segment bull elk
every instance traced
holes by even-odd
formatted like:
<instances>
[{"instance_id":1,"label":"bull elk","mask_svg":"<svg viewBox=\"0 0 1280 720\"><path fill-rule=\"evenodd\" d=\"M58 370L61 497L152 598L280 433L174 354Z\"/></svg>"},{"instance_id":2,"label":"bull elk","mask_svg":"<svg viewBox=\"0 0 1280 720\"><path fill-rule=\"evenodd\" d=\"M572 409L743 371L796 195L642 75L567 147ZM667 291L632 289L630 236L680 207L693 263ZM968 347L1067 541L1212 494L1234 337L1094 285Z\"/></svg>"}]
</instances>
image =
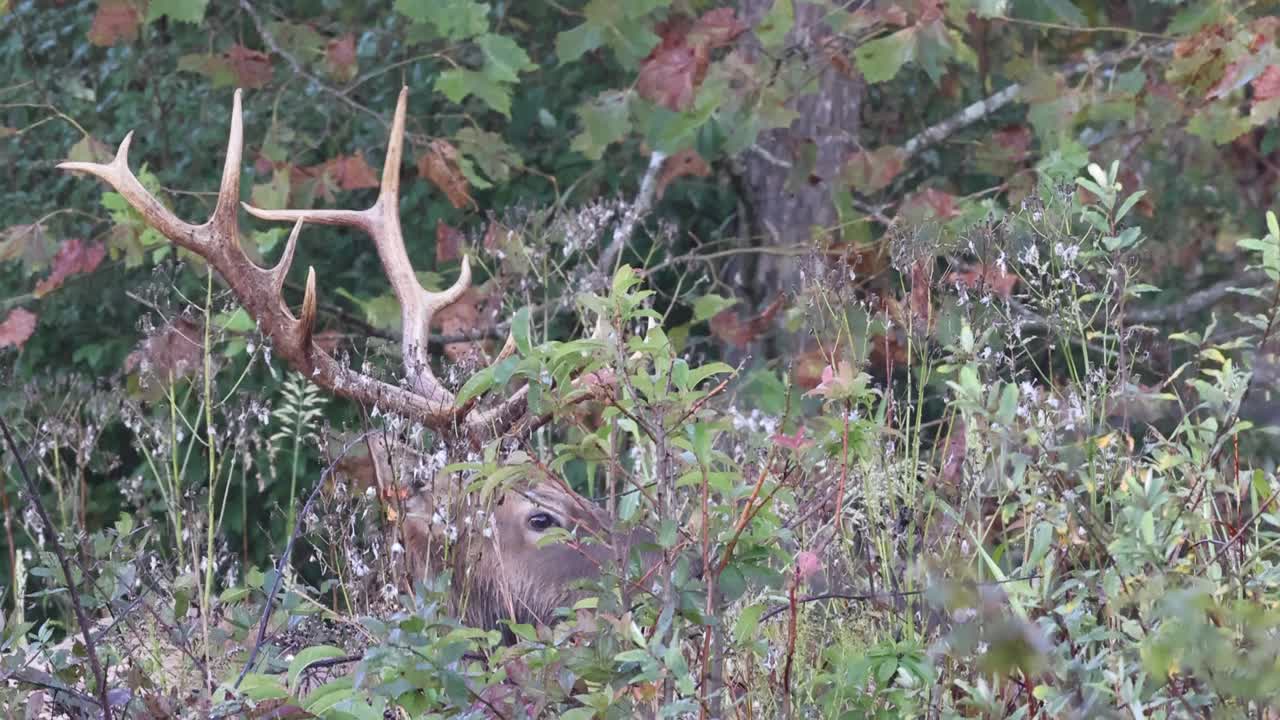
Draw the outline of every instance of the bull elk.
<instances>
[{"instance_id":1,"label":"bull elk","mask_svg":"<svg viewBox=\"0 0 1280 720\"><path fill-rule=\"evenodd\" d=\"M176 245L200 256L216 271L290 366L333 394L407 418L433 430L452 448L475 448L492 439L526 432L540 421L528 412L527 384L483 411L475 400L462 403L432 373L427 341L432 315L455 302L469 287L471 275L468 257L463 256L459 277L449 289L431 293L419 283L407 254L399 218L399 188L408 90L399 93L376 202L364 210L269 210L238 202L243 138L240 89L235 92L225 164L213 216L200 226L182 221L145 188L127 166L131 134L127 134L111 163L63 162L58 168L92 174L108 183L140 213L145 222ZM501 492L490 505L486 531L474 525L447 554L441 551L441 521L468 502L455 489L417 491L408 498L401 518L409 567L419 574L453 569L455 600L470 623L487 627L508 616L520 622L549 622L553 610L573 597L573 581L598 575L610 557L626 558L628 549L645 538L633 532L613 544L611 519L597 507L561 483L541 479ZM306 222L359 229L371 238L401 309L404 385L389 383L343 365L313 340L317 303L316 270L309 266L301 310L295 315L280 294L293 261L300 232ZM259 267L241 248L238 227L238 203L257 219L294 222L280 261L272 268ZM381 435L370 447L379 458L379 483L390 483L396 449ZM539 542L556 528L601 539L601 543ZM516 351L510 336L497 357L500 361Z\"/></svg>"}]
</instances>

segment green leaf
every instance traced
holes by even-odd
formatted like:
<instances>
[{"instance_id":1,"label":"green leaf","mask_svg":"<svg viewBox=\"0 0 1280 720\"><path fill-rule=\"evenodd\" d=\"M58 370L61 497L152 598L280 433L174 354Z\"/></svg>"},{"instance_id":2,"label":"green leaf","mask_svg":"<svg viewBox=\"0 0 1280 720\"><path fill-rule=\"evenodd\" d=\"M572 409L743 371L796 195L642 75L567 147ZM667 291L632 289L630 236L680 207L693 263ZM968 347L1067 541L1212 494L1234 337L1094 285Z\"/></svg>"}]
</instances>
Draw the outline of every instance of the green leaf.
<instances>
[{"instance_id":1,"label":"green leaf","mask_svg":"<svg viewBox=\"0 0 1280 720\"><path fill-rule=\"evenodd\" d=\"M256 701L288 698L290 694L285 687L280 684L279 680L274 677L258 673L251 673L246 675L240 685L239 690L242 694Z\"/></svg>"},{"instance_id":2,"label":"green leaf","mask_svg":"<svg viewBox=\"0 0 1280 720\"><path fill-rule=\"evenodd\" d=\"M915 27L911 27L896 32L891 35L870 41L858 47L855 51L855 62L867 81L874 84L892 79L906 62L914 58L917 43Z\"/></svg>"},{"instance_id":3,"label":"green leaf","mask_svg":"<svg viewBox=\"0 0 1280 720\"><path fill-rule=\"evenodd\" d=\"M522 356L527 357L532 353L531 330L530 311L528 307L523 307L513 316L511 326L511 333L518 350Z\"/></svg>"},{"instance_id":4,"label":"green leaf","mask_svg":"<svg viewBox=\"0 0 1280 720\"><path fill-rule=\"evenodd\" d=\"M755 28L755 33L761 44L767 50L776 50L783 46L786 36L792 28L795 20L793 0L775 0L768 12Z\"/></svg>"},{"instance_id":5,"label":"green leaf","mask_svg":"<svg viewBox=\"0 0 1280 720\"><path fill-rule=\"evenodd\" d=\"M203 20L209 0L152 0L148 7L146 21L151 22L166 17L177 22L198 23Z\"/></svg>"},{"instance_id":6,"label":"green leaf","mask_svg":"<svg viewBox=\"0 0 1280 720\"><path fill-rule=\"evenodd\" d=\"M556 54L561 64L576 60L586 53L594 50L600 47L604 39L603 27L595 22L587 21L576 27L558 34L556 38Z\"/></svg>"},{"instance_id":7,"label":"green leaf","mask_svg":"<svg viewBox=\"0 0 1280 720\"><path fill-rule=\"evenodd\" d=\"M468 95L474 95L494 110L509 118L511 101L509 87L494 80L484 73L465 69L454 68L441 73L434 86L452 102L461 103Z\"/></svg>"},{"instance_id":8,"label":"green leaf","mask_svg":"<svg viewBox=\"0 0 1280 720\"><path fill-rule=\"evenodd\" d=\"M490 9L488 3L479 3L472 0L396 0L394 7L399 12L417 23L429 24L441 36L455 41L468 39L486 32L489 26L488 15Z\"/></svg>"},{"instance_id":9,"label":"green leaf","mask_svg":"<svg viewBox=\"0 0 1280 720\"><path fill-rule=\"evenodd\" d=\"M694 322L700 322L711 318L728 308L736 304L738 300L734 298L727 298L714 294L708 294L700 297L694 303Z\"/></svg>"},{"instance_id":10,"label":"green leaf","mask_svg":"<svg viewBox=\"0 0 1280 720\"><path fill-rule=\"evenodd\" d=\"M290 663L288 673L288 687L297 690L299 677L309 666L321 660L336 658L346 655L345 651L335 646L322 645L307 648L298 653Z\"/></svg>"},{"instance_id":11,"label":"green leaf","mask_svg":"<svg viewBox=\"0 0 1280 720\"><path fill-rule=\"evenodd\" d=\"M519 74L536 68L525 51L512 38L495 34L484 34L476 41L486 58L484 73L496 82L518 82Z\"/></svg>"},{"instance_id":12,"label":"green leaf","mask_svg":"<svg viewBox=\"0 0 1280 720\"><path fill-rule=\"evenodd\" d=\"M765 609L764 605L758 603L749 606L742 610L733 632L734 641L738 644L742 644L747 641L755 638L761 617Z\"/></svg>"},{"instance_id":13,"label":"green leaf","mask_svg":"<svg viewBox=\"0 0 1280 720\"><path fill-rule=\"evenodd\" d=\"M625 138L631 131L630 109L631 93L626 91L607 91L579 107L577 112L583 131L572 140L571 148L592 160L599 160L608 146Z\"/></svg>"}]
</instances>

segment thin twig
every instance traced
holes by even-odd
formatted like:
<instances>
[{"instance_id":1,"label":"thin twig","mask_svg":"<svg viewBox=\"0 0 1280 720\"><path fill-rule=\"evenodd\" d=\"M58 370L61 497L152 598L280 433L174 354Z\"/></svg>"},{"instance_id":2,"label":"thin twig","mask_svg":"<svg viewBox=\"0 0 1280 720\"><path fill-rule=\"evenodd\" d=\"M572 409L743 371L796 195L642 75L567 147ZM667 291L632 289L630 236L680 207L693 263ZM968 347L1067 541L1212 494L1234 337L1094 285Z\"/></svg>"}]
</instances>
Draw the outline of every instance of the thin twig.
<instances>
[{"instance_id":1,"label":"thin twig","mask_svg":"<svg viewBox=\"0 0 1280 720\"><path fill-rule=\"evenodd\" d=\"M58 533L44 505L36 485L29 473L24 460L11 434L8 423L0 417L0 428L25 484L31 502L45 527L52 537L51 545L65 578L70 601L82 634L88 659L97 683L98 701L101 706L104 720L111 720L111 712L107 689L107 679L96 651L96 644L77 588L73 578L70 564L58 538Z\"/></svg>"},{"instance_id":2,"label":"thin twig","mask_svg":"<svg viewBox=\"0 0 1280 720\"><path fill-rule=\"evenodd\" d=\"M915 590L853 594L835 592L818 594L797 598L796 602L800 604L826 600L841 600L853 602L879 601L906 598L924 594L928 590L921 589ZM1007 578L1005 580L977 583L976 587L986 587L1039 579L1039 574L1021 577ZM790 609L791 605L790 601L773 608L763 614L759 622L763 623Z\"/></svg>"}]
</instances>

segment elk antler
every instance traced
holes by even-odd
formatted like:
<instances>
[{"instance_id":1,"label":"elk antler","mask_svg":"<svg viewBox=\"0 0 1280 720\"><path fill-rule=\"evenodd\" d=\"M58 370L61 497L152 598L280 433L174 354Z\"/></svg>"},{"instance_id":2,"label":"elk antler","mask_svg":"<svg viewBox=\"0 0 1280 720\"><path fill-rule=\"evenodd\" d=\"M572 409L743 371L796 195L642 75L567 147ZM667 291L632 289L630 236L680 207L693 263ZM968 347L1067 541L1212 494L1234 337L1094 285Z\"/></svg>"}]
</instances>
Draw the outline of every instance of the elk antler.
<instances>
[{"instance_id":1,"label":"elk antler","mask_svg":"<svg viewBox=\"0 0 1280 720\"><path fill-rule=\"evenodd\" d=\"M111 163L63 162L57 168L89 173L106 181L142 214L144 221L174 243L205 259L221 276L288 363L319 386L363 404L378 406L414 419L437 430L459 431L470 437L498 435L517 421L524 410L525 390L517 391L498 407L466 419L471 403L456 407L454 395L439 382L431 370L426 348L431 315L456 301L470 285L469 259L463 257L460 274L453 286L442 292L427 292L417 280L405 248L398 215L398 196L408 88L399 94L377 201L366 210L265 210L243 204L248 213L263 219L295 221L282 257L273 269L261 268L248 258L239 243L237 213L243 136L240 89L235 91L226 159L216 206L210 219L201 226L183 222L146 190L127 166L132 132L126 135ZM358 228L371 236L402 311L402 345L408 389L345 368L312 341L316 312L315 268L309 266L302 309L296 318L280 294L295 253L298 236L305 221ZM513 346L509 338L503 353L504 357Z\"/></svg>"}]
</instances>

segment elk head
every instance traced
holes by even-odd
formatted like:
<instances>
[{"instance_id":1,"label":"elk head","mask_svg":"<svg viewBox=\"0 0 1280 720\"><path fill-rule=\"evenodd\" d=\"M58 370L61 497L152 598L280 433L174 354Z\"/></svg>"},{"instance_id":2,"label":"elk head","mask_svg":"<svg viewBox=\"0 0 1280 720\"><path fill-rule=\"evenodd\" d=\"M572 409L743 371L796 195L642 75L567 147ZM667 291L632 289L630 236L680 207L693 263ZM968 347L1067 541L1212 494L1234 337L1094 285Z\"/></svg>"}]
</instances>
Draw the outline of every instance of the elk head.
<instances>
[{"instance_id":1,"label":"elk head","mask_svg":"<svg viewBox=\"0 0 1280 720\"><path fill-rule=\"evenodd\" d=\"M248 213L261 219L294 222L283 255L273 268L258 267L241 248L237 219L243 137L240 90L235 91L227 154L215 209L207 222L198 226L181 220L144 188L127 165L132 132L125 137L111 163L64 162L58 168L92 174L107 182L142 214L144 221L177 245L203 258L217 272L270 340L277 355L317 385L347 399L395 413L434 430L451 448L474 448L491 439L522 435L543 421L527 412L527 385L480 412L475 401L461 403L434 375L426 348L432 315L455 302L470 287L470 261L464 256L457 281L446 290L431 293L419 283L406 251L397 211L408 88L401 90L395 112L377 200L364 210L266 210L243 204ZM564 485L543 481L524 485L493 497L485 524L464 535L451 556L442 551L440 508L467 507L465 494L427 490L409 496L403 515L406 553L417 572L431 572L453 567L456 578L468 576L472 583L455 583L459 604L475 624L490 625L500 617L546 622L554 608L572 596L571 581L598 574L602 562L619 548L609 546L610 523L599 509ZM401 309L404 384L392 384L344 366L313 341L317 292L315 269L309 267L301 309L295 314L280 295L305 222L356 228L370 237ZM574 541L546 545L539 540L558 529L606 541L596 544ZM592 387L586 398L604 386L597 373L583 383ZM509 337L495 363L515 352L515 342Z\"/></svg>"}]
</instances>

